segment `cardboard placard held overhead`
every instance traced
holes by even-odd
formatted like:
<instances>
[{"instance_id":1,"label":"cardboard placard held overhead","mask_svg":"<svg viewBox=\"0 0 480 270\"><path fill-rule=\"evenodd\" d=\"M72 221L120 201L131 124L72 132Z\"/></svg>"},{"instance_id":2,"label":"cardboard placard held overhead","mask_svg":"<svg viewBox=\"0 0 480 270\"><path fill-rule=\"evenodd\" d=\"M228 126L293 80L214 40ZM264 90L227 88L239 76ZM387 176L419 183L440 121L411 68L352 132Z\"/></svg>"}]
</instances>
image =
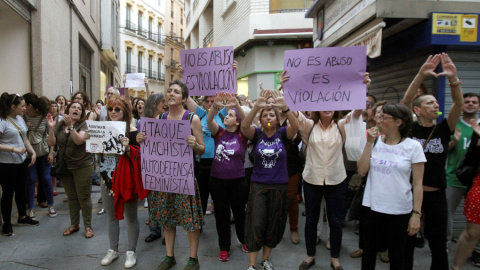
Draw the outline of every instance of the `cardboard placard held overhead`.
<instances>
[{"instance_id":1,"label":"cardboard placard held overhead","mask_svg":"<svg viewBox=\"0 0 480 270\"><path fill-rule=\"evenodd\" d=\"M366 86L363 82L363 77L366 70L366 46L355 46L353 47L335 47L293 50L285 51L284 60L284 68L290 79L284 83L284 94L285 100L290 109L296 111L329 111L363 109L366 107Z\"/></svg>"},{"instance_id":2,"label":"cardboard placard held overhead","mask_svg":"<svg viewBox=\"0 0 480 270\"><path fill-rule=\"evenodd\" d=\"M180 51L182 68L184 69L183 76L183 81L189 89L189 96L214 96L216 93L221 91L231 93L237 93L237 86L236 71L233 69L234 53L233 47L212 47L208 48L205 48Z\"/></svg>"}]
</instances>

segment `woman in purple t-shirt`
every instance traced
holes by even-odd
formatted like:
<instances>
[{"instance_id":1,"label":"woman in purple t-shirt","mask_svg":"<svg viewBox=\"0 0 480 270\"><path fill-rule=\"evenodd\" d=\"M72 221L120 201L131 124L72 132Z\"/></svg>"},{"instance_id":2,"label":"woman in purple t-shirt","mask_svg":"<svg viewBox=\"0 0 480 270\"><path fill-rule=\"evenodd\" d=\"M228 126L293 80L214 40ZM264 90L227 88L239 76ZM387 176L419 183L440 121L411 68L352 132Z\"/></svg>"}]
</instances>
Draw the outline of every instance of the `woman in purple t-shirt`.
<instances>
[{"instance_id":1,"label":"woman in purple t-shirt","mask_svg":"<svg viewBox=\"0 0 480 270\"><path fill-rule=\"evenodd\" d=\"M242 245L242 251L249 252L245 245L244 236L245 206L248 196L248 187L245 178L245 174L244 163L247 140L240 131L241 120L245 118L245 114L239 104L235 96L231 94L223 92L215 96L214 103L207 116L207 124L215 143L215 153L211 169L211 176L209 185L211 194L215 207L215 215L217 232L219 239L220 253L219 260L224 262L229 260L230 247L231 243L230 228L230 207L232 210L235 221L235 229L238 239ZM215 115L224 107L223 100L227 99L227 107L232 107L227 113L223 121L225 129L218 125L214 119Z\"/></svg>"},{"instance_id":2,"label":"woman in purple t-shirt","mask_svg":"<svg viewBox=\"0 0 480 270\"><path fill-rule=\"evenodd\" d=\"M289 179L287 171L285 143L296 135L299 125L297 118L290 111L281 93L274 90L261 90L260 94L252 109L241 124L241 132L255 145L254 152L254 165L251 180L250 190L246 213L245 232L245 243L250 252L249 259L249 270L255 269L256 262L260 249L263 249L263 258L261 263L262 269L273 269L272 264L268 260L273 249L282 239L286 224L288 206L287 199L287 187ZM279 109L287 116L290 126L279 128ZM252 120L259 111L261 129L252 126ZM266 99L271 96L275 99L275 104L266 105Z\"/></svg>"}]
</instances>

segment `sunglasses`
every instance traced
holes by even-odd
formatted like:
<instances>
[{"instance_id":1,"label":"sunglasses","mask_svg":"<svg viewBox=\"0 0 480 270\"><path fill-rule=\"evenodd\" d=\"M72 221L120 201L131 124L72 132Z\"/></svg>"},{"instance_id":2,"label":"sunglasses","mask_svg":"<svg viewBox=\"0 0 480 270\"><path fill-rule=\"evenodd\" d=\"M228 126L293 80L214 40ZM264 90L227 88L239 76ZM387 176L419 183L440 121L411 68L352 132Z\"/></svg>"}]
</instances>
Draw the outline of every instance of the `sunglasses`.
<instances>
[{"instance_id":1,"label":"sunglasses","mask_svg":"<svg viewBox=\"0 0 480 270\"><path fill-rule=\"evenodd\" d=\"M119 113L123 110L119 107L114 107L116 108L110 107L107 108L107 109L109 112L116 111L114 112Z\"/></svg>"}]
</instances>

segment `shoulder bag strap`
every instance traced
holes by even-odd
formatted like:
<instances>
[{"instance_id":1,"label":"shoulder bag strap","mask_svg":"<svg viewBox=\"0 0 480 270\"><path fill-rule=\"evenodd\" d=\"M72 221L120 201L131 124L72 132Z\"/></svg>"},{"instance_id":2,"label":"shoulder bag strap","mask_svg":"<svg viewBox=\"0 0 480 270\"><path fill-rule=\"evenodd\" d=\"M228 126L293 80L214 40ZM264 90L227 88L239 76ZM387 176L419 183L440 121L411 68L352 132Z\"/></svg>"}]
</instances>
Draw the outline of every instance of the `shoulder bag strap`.
<instances>
[{"instance_id":1,"label":"shoulder bag strap","mask_svg":"<svg viewBox=\"0 0 480 270\"><path fill-rule=\"evenodd\" d=\"M425 150L425 149L433 134L436 128L436 125L435 125L429 136L425 142L424 142L423 146L423 150Z\"/></svg>"},{"instance_id":2,"label":"shoulder bag strap","mask_svg":"<svg viewBox=\"0 0 480 270\"><path fill-rule=\"evenodd\" d=\"M17 125L9 118L6 119L13 124L19 133L23 141L25 140L24 137L23 133L21 131Z\"/></svg>"}]
</instances>

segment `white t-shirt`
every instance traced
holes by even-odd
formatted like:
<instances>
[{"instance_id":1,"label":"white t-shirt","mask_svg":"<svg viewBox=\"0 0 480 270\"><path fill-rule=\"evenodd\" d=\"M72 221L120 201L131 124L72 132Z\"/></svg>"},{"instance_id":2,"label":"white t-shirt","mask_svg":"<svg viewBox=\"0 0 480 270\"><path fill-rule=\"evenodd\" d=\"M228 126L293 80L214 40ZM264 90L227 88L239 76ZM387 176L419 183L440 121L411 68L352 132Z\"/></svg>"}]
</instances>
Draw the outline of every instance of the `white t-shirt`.
<instances>
[{"instance_id":1,"label":"white t-shirt","mask_svg":"<svg viewBox=\"0 0 480 270\"><path fill-rule=\"evenodd\" d=\"M412 164L427 162L425 157L421 144L414 140L407 138L402 142L396 145L388 145L382 142L383 135L381 136L372 150L372 155L370 161L370 167L362 205L370 208L374 211L386 214L398 215L411 213L413 206L412 185L411 187L410 178L412 170Z\"/></svg>"},{"instance_id":2,"label":"white t-shirt","mask_svg":"<svg viewBox=\"0 0 480 270\"><path fill-rule=\"evenodd\" d=\"M25 147L24 142L17 129L8 119L12 120L18 127L23 134L23 136L27 136L28 129L26 124L24 120L21 116L18 116L14 119L8 116L7 119L0 118L0 144L10 147ZM9 164L22 164L26 157L26 153L22 155L15 153L3 151L0 151L0 163Z\"/></svg>"}]
</instances>

